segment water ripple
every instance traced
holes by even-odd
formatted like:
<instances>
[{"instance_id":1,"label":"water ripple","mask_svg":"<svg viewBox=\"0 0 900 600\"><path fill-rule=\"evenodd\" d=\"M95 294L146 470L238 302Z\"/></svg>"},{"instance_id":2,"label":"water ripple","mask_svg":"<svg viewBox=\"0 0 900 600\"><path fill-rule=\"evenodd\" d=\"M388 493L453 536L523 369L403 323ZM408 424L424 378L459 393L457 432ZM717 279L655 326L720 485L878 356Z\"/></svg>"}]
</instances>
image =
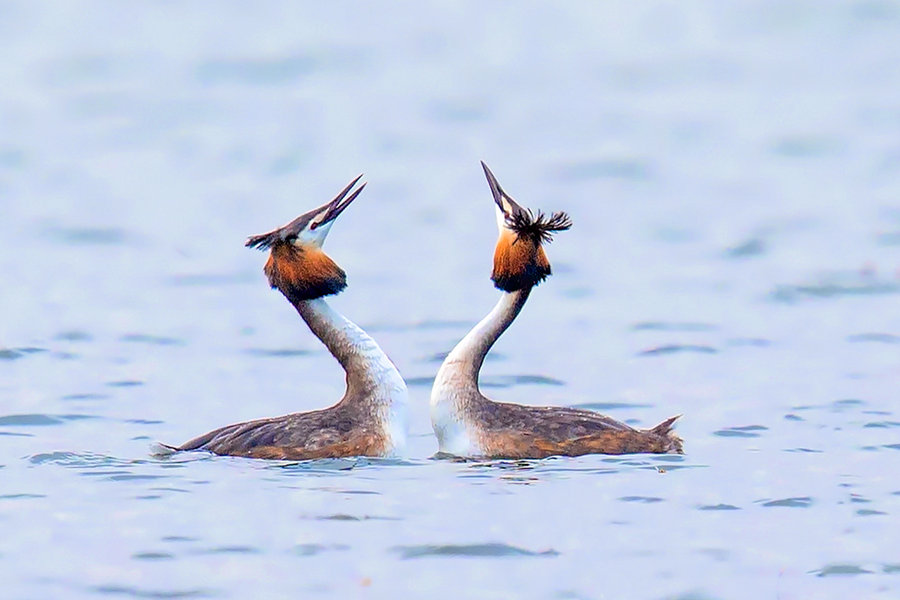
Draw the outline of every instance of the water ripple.
<instances>
[{"instance_id":1,"label":"water ripple","mask_svg":"<svg viewBox=\"0 0 900 600\"><path fill-rule=\"evenodd\" d=\"M8 494L0 495L0 500L8 500L31 499L46 498L47 496L43 494L21 493L14 494Z\"/></svg>"},{"instance_id":2,"label":"water ripple","mask_svg":"<svg viewBox=\"0 0 900 600\"><path fill-rule=\"evenodd\" d=\"M482 544L459 544L428 545L396 546L391 549L405 559L411 559L427 557L476 557L480 558L501 557L554 557L559 555L558 551L551 549L540 551L533 551L502 543L486 543Z\"/></svg>"},{"instance_id":3,"label":"water ripple","mask_svg":"<svg viewBox=\"0 0 900 600\"><path fill-rule=\"evenodd\" d=\"M759 431L764 431L768 429L767 427L759 425L749 425L745 426L729 427L713 432L713 434L722 437L742 437L747 438L756 437L760 437Z\"/></svg>"},{"instance_id":4,"label":"water ripple","mask_svg":"<svg viewBox=\"0 0 900 600\"><path fill-rule=\"evenodd\" d=\"M641 496L624 496L619 498L620 501L627 502L647 504L651 504L655 503L664 502L664 499L659 497Z\"/></svg>"},{"instance_id":5,"label":"water ripple","mask_svg":"<svg viewBox=\"0 0 900 600\"><path fill-rule=\"evenodd\" d=\"M631 329L635 331L655 331L678 332L704 332L717 330L719 327L713 324L698 322L676 322L654 321L647 321L634 324Z\"/></svg>"},{"instance_id":6,"label":"water ripple","mask_svg":"<svg viewBox=\"0 0 900 600\"><path fill-rule=\"evenodd\" d=\"M900 344L900 336L892 334L880 333L863 333L852 335L847 337L847 341L853 343L857 343L872 342L890 344Z\"/></svg>"},{"instance_id":7,"label":"water ripple","mask_svg":"<svg viewBox=\"0 0 900 600\"><path fill-rule=\"evenodd\" d=\"M73 421L91 419L98 419L103 418L96 415L68 414L57 415L37 414L15 414L13 415L0 416L0 425L5 426L47 426L63 424L68 421Z\"/></svg>"},{"instance_id":8,"label":"water ripple","mask_svg":"<svg viewBox=\"0 0 900 600\"><path fill-rule=\"evenodd\" d=\"M240 554L244 555L253 554L260 554L261 550L255 547L246 545L229 545L224 546L219 546L197 550L192 553L197 554L214 555L221 554Z\"/></svg>"},{"instance_id":9,"label":"water ripple","mask_svg":"<svg viewBox=\"0 0 900 600\"><path fill-rule=\"evenodd\" d=\"M875 279L863 278L854 280L842 281L826 281L821 283L792 285L779 285L770 294L770 298L777 302L792 303L811 298L826 299L853 296L868 296L900 293L900 284L892 281L880 281Z\"/></svg>"},{"instance_id":10,"label":"water ripple","mask_svg":"<svg viewBox=\"0 0 900 600\"><path fill-rule=\"evenodd\" d=\"M132 387L136 387L145 385L145 382L137 380L120 380L116 381L111 381L104 384L108 387L125 388Z\"/></svg>"},{"instance_id":11,"label":"water ripple","mask_svg":"<svg viewBox=\"0 0 900 600\"><path fill-rule=\"evenodd\" d=\"M139 333L130 333L124 335L119 338L121 342L137 343L166 346L177 345L184 345L184 341L176 338Z\"/></svg>"},{"instance_id":12,"label":"water ripple","mask_svg":"<svg viewBox=\"0 0 900 600\"><path fill-rule=\"evenodd\" d=\"M735 259L743 259L762 255L766 252L767 246L766 242L760 238L751 238L736 245L726 249L724 253L726 258Z\"/></svg>"},{"instance_id":13,"label":"water ripple","mask_svg":"<svg viewBox=\"0 0 900 600\"><path fill-rule=\"evenodd\" d=\"M719 353L717 349L710 346L690 344L672 344L668 345L659 346L640 351L637 356L655 356L682 353L690 353L713 354Z\"/></svg>"},{"instance_id":14,"label":"water ripple","mask_svg":"<svg viewBox=\"0 0 900 600\"><path fill-rule=\"evenodd\" d=\"M91 341L94 339L91 334L80 330L69 330L58 333L55 337L55 339L64 341L79 342L84 342Z\"/></svg>"},{"instance_id":15,"label":"water ripple","mask_svg":"<svg viewBox=\"0 0 900 600\"><path fill-rule=\"evenodd\" d=\"M92 588L94 592L106 595L116 595L137 598L164 599L212 597L216 594L211 590L199 588L194 589L178 590L177 589L169 590L162 589L154 590L143 589L130 586L110 585L105 585Z\"/></svg>"},{"instance_id":16,"label":"water ripple","mask_svg":"<svg viewBox=\"0 0 900 600\"><path fill-rule=\"evenodd\" d=\"M740 507L735 506L730 504L719 503L714 505L702 505L698 507L698 510L707 511L726 511L741 510Z\"/></svg>"},{"instance_id":17,"label":"water ripple","mask_svg":"<svg viewBox=\"0 0 900 600\"><path fill-rule=\"evenodd\" d=\"M35 465L54 464L67 467L84 468L102 468L116 466L127 466L148 464L153 461L138 459L124 459L93 453L81 453L62 451L36 454L28 457L28 461Z\"/></svg>"},{"instance_id":18,"label":"water ripple","mask_svg":"<svg viewBox=\"0 0 900 600\"><path fill-rule=\"evenodd\" d=\"M299 556L312 556L331 551L346 551L350 549L348 545L338 544L325 545L319 544L298 544L292 549L292 553Z\"/></svg>"},{"instance_id":19,"label":"water ripple","mask_svg":"<svg viewBox=\"0 0 900 600\"><path fill-rule=\"evenodd\" d=\"M137 560L170 560L175 558L175 555L170 553L164 552L149 551L145 552L141 552L133 554L131 558Z\"/></svg>"},{"instance_id":20,"label":"water ripple","mask_svg":"<svg viewBox=\"0 0 900 600\"><path fill-rule=\"evenodd\" d=\"M243 351L247 354L258 357L273 358L279 358L305 356L312 354L309 350L284 348L278 349L252 348L248 348Z\"/></svg>"},{"instance_id":21,"label":"water ripple","mask_svg":"<svg viewBox=\"0 0 900 600\"><path fill-rule=\"evenodd\" d=\"M53 241L67 245L122 245L132 241L132 234L122 229L116 228L86 227L52 227L45 230L44 235Z\"/></svg>"},{"instance_id":22,"label":"water ripple","mask_svg":"<svg viewBox=\"0 0 900 600\"><path fill-rule=\"evenodd\" d=\"M808 508L813 505L813 500L809 497L791 497L787 498L772 500L764 500L756 501L764 507L779 507L802 508Z\"/></svg>"},{"instance_id":23,"label":"water ripple","mask_svg":"<svg viewBox=\"0 0 900 600\"><path fill-rule=\"evenodd\" d=\"M819 577L836 576L852 576L864 574L870 574L873 572L864 568L859 565L849 564L830 564L818 570L810 571L811 574L815 574Z\"/></svg>"},{"instance_id":24,"label":"water ripple","mask_svg":"<svg viewBox=\"0 0 900 600\"><path fill-rule=\"evenodd\" d=\"M24 357L27 355L41 353L49 351L45 348L33 347L19 347L17 348L6 348L0 349L0 360L16 360Z\"/></svg>"}]
</instances>

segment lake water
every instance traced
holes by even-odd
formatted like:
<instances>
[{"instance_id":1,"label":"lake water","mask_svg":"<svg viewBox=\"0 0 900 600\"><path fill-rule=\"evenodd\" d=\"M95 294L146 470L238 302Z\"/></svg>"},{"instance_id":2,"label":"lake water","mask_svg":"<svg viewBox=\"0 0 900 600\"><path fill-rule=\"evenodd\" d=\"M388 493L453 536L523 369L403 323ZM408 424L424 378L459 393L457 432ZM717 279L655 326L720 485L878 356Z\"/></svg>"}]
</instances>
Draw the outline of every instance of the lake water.
<instances>
[{"instance_id":1,"label":"lake water","mask_svg":"<svg viewBox=\"0 0 900 600\"><path fill-rule=\"evenodd\" d=\"M562 6L515 3L127 3L0 3L0 276L0 595L4 598L348 598L793 599L898 598L900 590L900 3L867 2L585 3ZM268 230L327 200L360 171L370 186L333 228L326 249L348 272L351 287L332 304L375 336L411 383L413 442L404 460L342 460L288 464L191 454L159 459L150 452L153 442L179 443L226 423L328 406L343 392L342 371L260 272L266 256L243 248L246 236ZM588 457L489 463L438 461L427 408L431 378L446 353L497 301L488 277L496 229L480 158L526 207L569 211L575 224L547 249L556 274L540 287L484 366L484 391L497 400L590 407L643 427L680 412L685 456Z\"/></svg>"}]
</instances>

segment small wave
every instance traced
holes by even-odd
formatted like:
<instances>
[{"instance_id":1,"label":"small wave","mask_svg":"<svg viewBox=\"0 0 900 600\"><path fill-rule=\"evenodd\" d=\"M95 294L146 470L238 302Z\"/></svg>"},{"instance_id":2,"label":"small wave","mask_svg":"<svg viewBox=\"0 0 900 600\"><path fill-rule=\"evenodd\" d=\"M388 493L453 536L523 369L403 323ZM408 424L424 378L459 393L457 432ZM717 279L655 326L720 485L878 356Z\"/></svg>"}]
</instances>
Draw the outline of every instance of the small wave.
<instances>
[{"instance_id":1,"label":"small wave","mask_svg":"<svg viewBox=\"0 0 900 600\"><path fill-rule=\"evenodd\" d=\"M80 246L91 245L123 245L134 241L132 234L122 229L116 228L90 227L51 227L44 230L44 235L52 241L63 244Z\"/></svg>"},{"instance_id":2,"label":"small wave","mask_svg":"<svg viewBox=\"0 0 900 600\"><path fill-rule=\"evenodd\" d=\"M894 421L887 420L883 421L868 422L863 426L866 428L893 428L900 427L900 422Z\"/></svg>"},{"instance_id":3,"label":"small wave","mask_svg":"<svg viewBox=\"0 0 900 600\"><path fill-rule=\"evenodd\" d=\"M131 333L123 335L118 339L123 342L165 346L184 345L184 341L176 338L139 333Z\"/></svg>"},{"instance_id":4,"label":"small wave","mask_svg":"<svg viewBox=\"0 0 900 600\"><path fill-rule=\"evenodd\" d=\"M167 552L146 551L148 552L139 552L132 555L131 558L135 560L170 560L175 558L175 555Z\"/></svg>"},{"instance_id":5,"label":"small wave","mask_svg":"<svg viewBox=\"0 0 900 600\"><path fill-rule=\"evenodd\" d=\"M764 500L756 501L764 507L777 507L800 508L810 508L813 504L813 500L809 497L791 497L787 498L772 500Z\"/></svg>"},{"instance_id":6,"label":"small wave","mask_svg":"<svg viewBox=\"0 0 900 600\"><path fill-rule=\"evenodd\" d=\"M328 545L316 544L298 544L292 549L292 553L299 556L314 556L325 552L338 551L344 551L349 550L349 546L341 544L332 544Z\"/></svg>"},{"instance_id":7,"label":"small wave","mask_svg":"<svg viewBox=\"0 0 900 600\"><path fill-rule=\"evenodd\" d=\"M62 400L98 400L107 399L110 397L108 394L92 393L76 393L74 394L69 394L62 397Z\"/></svg>"},{"instance_id":8,"label":"small wave","mask_svg":"<svg viewBox=\"0 0 900 600\"><path fill-rule=\"evenodd\" d=\"M25 357L24 353L22 353L12 349L5 349L0 349L0 360L5 360L10 361L19 359Z\"/></svg>"},{"instance_id":9,"label":"small wave","mask_svg":"<svg viewBox=\"0 0 900 600\"><path fill-rule=\"evenodd\" d=\"M730 504L721 503L713 505L702 505L697 507L698 510L709 511L724 511L741 510L740 507L735 506Z\"/></svg>"},{"instance_id":10,"label":"small wave","mask_svg":"<svg viewBox=\"0 0 900 600\"><path fill-rule=\"evenodd\" d=\"M486 543L482 544L453 544L431 545L396 546L391 549L405 559L411 559L427 557L475 557L479 558L502 557L552 557L559 556L559 552L553 549L549 549L541 551L533 551L502 543Z\"/></svg>"},{"instance_id":11,"label":"small wave","mask_svg":"<svg viewBox=\"0 0 900 600\"><path fill-rule=\"evenodd\" d=\"M19 359L31 354L43 353L49 350L45 348L35 347L20 347L16 348L4 348L0 349L0 360L8 360L10 361Z\"/></svg>"},{"instance_id":12,"label":"small wave","mask_svg":"<svg viewBox=\"0 0 900 600\"><path fill-rule=\"evenodd\" d=\"M241 554L245 555L250 554L260 554L261 550L253 546L241 545L233 545L229 546L218 546L196 550L194 553L197 554L213 555L220 554Z\"/></svg>"},{"instance_id":13,"label":"small wave","mask_svg":"<svg viewBox=\"0 0 900 600\"><path fill-rule=\"evenodd\" d=\"M277 349L255 348L248 348L243 351L249 355L266 358L286 358L302 356L307 356L311 354L309 350L285 348Z\"/></svg>"},{"instance_id":14,"label":"small wave","mask_svg":"<svg viewBox=\"0 0 900 600\"><path fill-rule=\"evenodd\" d=\"M104 585L91 588L93 592L100 594L122 596L136 598L165 599L188 598L199 598L212 597L218 595L215 591L200 588L192 589L147 589L130 586L112 585Z\"/></svg>"},{"instance_id":15,"label":"small wave","mask_svg":"<svg viewBox=\"0 0 900 600\"><path fill-rule=\"evenodd\" d=\"M769 430L767 427L759 425L750 425L746 426L739 426L726 428L713 432L713 434L722 437L741 437L748 438L761 436L758 432Z\"/></svg>"},{"instance_id":16,"label":"small wave","mask_svg":"<svg viewBox=\"0 0 900 600\"><path fill-rule=\"evenodd\" d=\"M375 515L365 515L359 516L342 513L338 513L336 514L312 517L314 520L325 521L339 521L350 522L369 521L373 520L380 521L399 521L403 519L396 517L391 517Z\"/></svg>"},{"instance_id":17,"label":"small wave","mask_svg":"<svg viewBox=\"0 0 900 600\"><path fill-rule=\"evenodd\" d=\"M827 299L854 296L866 296L892 294L900 293L900 284L892 281L886 281L860 276L834 281L825 281L820 283L791 285L778 285L770 294L770 298L776 302L793 303L810 298Z\"/></svg>"},{"instance_id":18,"label":"small wave","mask_svg":"<svg viewBox=\"0 0 900 600\"><path fill-rule=\"evenodd\" d=\"M0 426L45 426L60 425L70 421L93 419L98 419L103 418L96 415L66 414L58 415L36 414L19 414L0 416Z\"/></svg>"},{"instance_id":19,"label":"small wave","mask_svg":"<svg viewBox=\"0 0 900 600\"><path fill-rule=\"evenodd\" d=\"M818 570L810 571L811 574L814 574L819 577L836 576L852 576L864 574L870 574L874 572L866 569L859 565L849 564L830 564Z\"/></svg>"},{"instance_id":20,"label":"small wave","mask_svg":"<svg viewBox=\"0 0 900 600\"><path fill-rule=\"evenodd\" d=\"M718 350L710 346L703 345L681 344L674 344L655 347L639 352L637 356L656 356L683 353L717 354Z\"/></svg>"},{"instance_id":21,"label":"small wave","mask_svg":"<svg viewBox=\"0 0 900 600\"><path fill-rule=\"evenodd\" d=\"M0 500L11 500L34 499L38 499L48 497L44 494L22 493L16 493L12 494L6 494L0 495Z\"/></svg>"},{"instance_id":22,"label":"small wave","mask_svg":"<svg viewBox=\"0 0 900 600\"><path fill-rule=\"evenodd\" d=\"M94 339L92 335L86 332L78 330L67 330L59 333L55 336L55 339L64 341L77 342L84 342L91 341Z\"/></svg>"},{"instance_id":23,"label":"small wave","mask_svg":"<svg viewBox=\"0 0 900 600\"><path fill-rule=\"evenodd\" d=\"M880 333L865 333L861 334L856 334L847 337L847 341L853 343L862 343L871 342L891 344L900 344L900 336L892 334Z\"/></svg>"},{"instance_id":24,"label":"small wave","mask_svg":"<svg viewBox=\"0 0 900 600\"><path fill-rule=\"evenodd\" d=\"M665 500L659 497L645 496L624 496L617 499L623 502L650 504L662 502Z\"/></svg>"},{"instance_id":25,"label":"small wave","mask_svg":"<svg viewBox=\"0 0 900 600\"><path fill-rule=\"evenodd\" d=\"M751 238L726 249L724 253L725 257L731 259L744 259L763 255L767 250L767 244L762 238Z\"/></svg>"},{"instance_id":26,"label":"small wave","mask_svg":"<svg viewBox=\"0 0 900 600\"><path fill-rule=\"evenodd\" d=\"M109 387L123 388L143 386L145 382L138 380L120 380L116 381L111 381L104 384Z\"/></svg>"},{"instance_id":27,"label":"small wave","mask_svg":"<svg viewBox=\"0 0 900 600\"><path fill-rule=\"evenodd\" d=\"M698 322L677 322L655 321L647 321L634 324L631 328L634 331L655 331L678 332L704 332L717 330L719 327L713 324Z\"/></svg>"},{"instance_id":28,"label":"small wave","mask_svg":"<svg viewBox=\"0 0 900 600\"><path fill-rule=\"evenodd\" d=\"M88 468L122 467L147 464L151 461L139 459L124 459L100 454L85 452L81 453L65 451L57 451L55 452L43 453L32 455L27 458L30 463L36 465L54 464L67 467Z\"/></svg>"}]
</instances>

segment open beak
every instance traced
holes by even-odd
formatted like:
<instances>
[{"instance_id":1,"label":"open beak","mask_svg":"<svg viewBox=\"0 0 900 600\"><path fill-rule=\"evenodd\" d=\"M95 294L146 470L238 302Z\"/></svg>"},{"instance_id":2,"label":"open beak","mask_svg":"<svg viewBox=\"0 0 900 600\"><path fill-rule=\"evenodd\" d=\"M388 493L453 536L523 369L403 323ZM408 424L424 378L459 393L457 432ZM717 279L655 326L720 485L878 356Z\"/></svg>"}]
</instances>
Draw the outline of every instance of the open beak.
<instances>
[{"instance_id":1,"label":"open beak","mask_svg":"<svg viewBox=\"0 0 900 600\"><path fill-rule=\"evenodd\" d=\"M252 236L247 241L245 246L264 250L280 242L291 242L300 237L307 237L319 246L323 242L332 222L352 203L365 187L365 183L350 194L350 190L359 182L363 175L361 174L352 181L331 201L294 219L289 223L268 233Z\"/></svg>"},{"instance_id":2,"label":"open beak","mask_svg":"<svg viewBox=\"0 0 900 600\"><path fill-rule=\"evenodd\" d=\"M329 203L313 212L321 212L322 208L327 208L327 212L323 216L320 221L312 224L310 228L315 229L334 220L352 203L365 187L367 183L364 183L351 194L347 196L350 191L363 176L361 173L352 181Z\"/></svg>"},{"instance_id":3,"label":"open beak","mask_svg":"<svg viewBox=\"0 0 900 600\"><path fill-rule=\"evenodd\" d=\"M491 190L496 205L498 209L503 215L504 219L510 219L516 214L527 211L519 205L502 189L493 173L485 163L481 161L482 166Z\"/></svg>"}]
</instances>

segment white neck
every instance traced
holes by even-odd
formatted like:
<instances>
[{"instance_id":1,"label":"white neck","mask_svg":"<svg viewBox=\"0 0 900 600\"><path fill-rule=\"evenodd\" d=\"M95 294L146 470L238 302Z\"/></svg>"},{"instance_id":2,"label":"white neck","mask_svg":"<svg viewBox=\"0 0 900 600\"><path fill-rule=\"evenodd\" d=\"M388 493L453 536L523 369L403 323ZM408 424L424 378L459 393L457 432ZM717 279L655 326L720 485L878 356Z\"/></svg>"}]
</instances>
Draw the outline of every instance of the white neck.
<instances>
[{"instance_id":1,"label":"white neck","mask_svg":"<svg viewBox=\"0 0 900 600\"><path fill-rule=\"evenodd\" d=\"M361 403L371 406L376 417L381 420L391 438L394 452L401 452L406 445L408 394L405 382L397 369L377 343L358 326L332 308L323 298L295 302L295 307L313 332L324 344L345 370L347 387L342 403Z\"/></svg>"},{"instance_id":2,"label":"white neck","mask_svg":"<svg viewBox=\"0 0 900 600\"><path fill-rule=\"evenodd\" d=\"M499 301L489 314L466 335L447 356L437 373L431 394L430 402L432 423L440 445L440 450L455 454L464 454L471 451L470 442L471 437L467 430L466 411L475 403L485 401L478 388L479 373L488 351L521 311L530 292L529 288L512 292L504 292Z\"/></svg>"}]
</instances>

